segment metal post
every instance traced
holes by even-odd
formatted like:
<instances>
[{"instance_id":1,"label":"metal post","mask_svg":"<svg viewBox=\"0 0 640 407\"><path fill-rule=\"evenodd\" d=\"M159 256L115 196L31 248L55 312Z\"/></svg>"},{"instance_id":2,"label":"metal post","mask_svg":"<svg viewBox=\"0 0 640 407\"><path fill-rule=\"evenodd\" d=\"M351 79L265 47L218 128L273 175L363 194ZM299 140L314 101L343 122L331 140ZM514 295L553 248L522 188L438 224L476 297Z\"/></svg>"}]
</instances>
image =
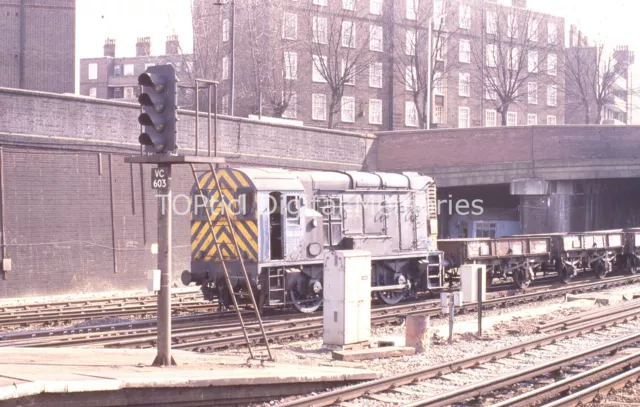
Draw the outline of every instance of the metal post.
<instances>
[{"instance_id":1,"label":"metal post","mask_svg":"<svg viewBox=\"0 0 640 407\"><path fill-rule=\"evenodd\" d=\"M208 135L207 139L208 145L208 157L211 157L211 125L212 103L212 86L210 83L207 88L208 92L208 106L207 127L208 131L207 135Z\"/></svg>"},{"instance_id":2,"label":"metal post","mask_svg":"<svg viewBox=\"0 0 640 407\"><path fill-rule=\"evenodd\" d=\"M195 87L196 94L195 103L196 107L195 112L195 155L198 156L199 146L198 148L199 140L198 136L199 134L199 84L197 79L196 78Z\"/></svg>"},{"instance_id":3,"label":"metal post","mask_svg":"<svg viewBox=\"0 0 640 407\"><path fill-rule=\"evenodd\" d=\"M485 125L486 115L484 111L484 90L486 85L485 82L484 70L485 68L485 52L486 54L485 45L485 25L484 2L481 2L481 62L482 66L481 71L481 84L482 88L480 100L481 102L481 123L483 128Z\"/></svg>"},{"instance_id":4,"label":"metal post","mask_svg":"<svg viewBox=\"0 0 640 407\"><path fill-rule=\"evenodd\" d=\"M1 254L3 259L7 258L6 243L6 229L5 203L4 199L5 195L4 171L5 173L4 164L4 152L2 147L0 147L0 217L1 229L0 242L2 246ZM3 269L2 275L4 280L6 278L6 273Z\"/></svg>"},{"instance_id":5,"label":"metal post","mask_svg":"<svg viewBox=\"0 0 640 407\"><path fill-rule=\"evenodd\" d=\"M478 298L477 302L478 316L478 337L482 337L483 333L482 328L483 301L482 295L483 293L483 272L482 268L478 268L477 273L478 274L477 281L477 292Z\"/></svg>"},{"instance_id":6,"label":"metal post","mask_svg":"<svg viewBox=\"0 0 640 407\"><path fill-rule=\"evenodd\" d=\"M218 84L214 82L214 137L214 157L217 157L217 137L218 127L217 122L218 108L217 103L218 105L217 88Z\"/></svg>"},{"instance_id":7,"label":"metal post","mask_svg":"<svg viewBox=\"0 0 640 407\"><path fill-rule=\"evenodd\" d=\"M428 22L429 26L428 29L428 66L427 79L428 83L427 90L427 118L426 129L428 130L430 129L431 113L431 98L432 76L432 63L433 65L432 56L432 33L433 17L431 17Z\"/></svg>"},{"instance_id":8,"label":"metal post","mask_svg":"<svg viewBox=\"0 0 640 407\"><path fill-rule=\"evenodd\" d=\"M450 292L449 314L449 334L448 343L451 344L453 343L453 336L454 316L454 302L455 304L454 296L454 292Z\"/></svg>"},{"instance_id":9,"label":"metal post","mask_svg":"<svg viewBox=\"0 0 640 407\"><path fill-rule=\"evenodd\" d=\"M235 71L234 67L235 57L235 0L231 0L231 33L230 44L231 48L230 75L230 79L229 112L229 116L234 116L234 99L235 77Z\"/></svg>"},{"instance_id":10,"label":"metal post","mask_svg":"<svg viewBox=\"0 0 640 407\"><path fill-rule=\"evenodd\" d=\"M177 365L171 354L171 276L172 258L171 254L172 248L172 201L171 178L171 164L162 164L157 167L166 171L167 177L167 185L159 190L158 217L158 267L161 271L161 285L157 300L157 355L153 363L154 366L164 366Z\"/></svg>"}]
</instances>

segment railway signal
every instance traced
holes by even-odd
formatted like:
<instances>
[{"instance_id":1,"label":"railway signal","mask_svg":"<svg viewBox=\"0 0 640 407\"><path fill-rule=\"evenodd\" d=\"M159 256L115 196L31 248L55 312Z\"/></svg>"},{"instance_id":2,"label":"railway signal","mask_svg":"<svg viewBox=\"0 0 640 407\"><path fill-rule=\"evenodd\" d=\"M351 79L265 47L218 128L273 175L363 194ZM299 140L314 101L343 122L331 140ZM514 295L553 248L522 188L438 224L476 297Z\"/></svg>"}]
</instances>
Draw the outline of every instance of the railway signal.
<instances>
[{"instance_id":1,"label":"railway signal","mask_svg":"<svg viewBox=\"0 0 640 407\"><path fill-rule=\"evenodd\" d=\"M138 82L143 91L138 98L143 110L138 119L139 123L145 128L138 140L144 147L144 151L153 154L173 154L177 152L176 136L177 132L177 81L175 69L171 64L148 67L138 78Z\"/></svg>"}]
</instances>

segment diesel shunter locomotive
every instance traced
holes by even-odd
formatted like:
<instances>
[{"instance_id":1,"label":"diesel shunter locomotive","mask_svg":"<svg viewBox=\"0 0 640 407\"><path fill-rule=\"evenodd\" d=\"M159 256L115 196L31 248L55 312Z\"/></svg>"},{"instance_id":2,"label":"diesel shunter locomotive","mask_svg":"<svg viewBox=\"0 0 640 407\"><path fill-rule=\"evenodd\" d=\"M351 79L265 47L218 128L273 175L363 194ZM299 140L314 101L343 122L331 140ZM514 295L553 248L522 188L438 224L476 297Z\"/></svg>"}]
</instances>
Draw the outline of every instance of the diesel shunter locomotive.
<instances>
[{"instance_id":1,"label":"diesel shunter locomotive","mask_svg":"<svg viewBox=\"0 0 640 407\"><path fill-rule=\"evenodd\" d=\"M437 210L435 182L431 178L414 173L314 172L299 172L267 168L222 168L217 171L217 180L211 171L199 174L200 191L197 185L192 188L191 237L191 270L182 272L182 282L187 285L193 282L201 286L205 298L212 300L216 297L223 306L231 303L221 262L226 264L234 292L246 296L244 279L238 255L242 257L260 308L292 304L300 312L314 312L322 303L323 281L323 250L352 249L370 251L372 258L372 291L385 303L396 304L406 297L443 286L444 282L443 255L436 249L437 233ZM232 240L231 231L235 231L239 254ZM218 239L220 254L213 241L212 231ZM222 211L227 208L231 225ZM212 218L213 232L209 226L207 216Z\"/></svg>"}]
</instances>

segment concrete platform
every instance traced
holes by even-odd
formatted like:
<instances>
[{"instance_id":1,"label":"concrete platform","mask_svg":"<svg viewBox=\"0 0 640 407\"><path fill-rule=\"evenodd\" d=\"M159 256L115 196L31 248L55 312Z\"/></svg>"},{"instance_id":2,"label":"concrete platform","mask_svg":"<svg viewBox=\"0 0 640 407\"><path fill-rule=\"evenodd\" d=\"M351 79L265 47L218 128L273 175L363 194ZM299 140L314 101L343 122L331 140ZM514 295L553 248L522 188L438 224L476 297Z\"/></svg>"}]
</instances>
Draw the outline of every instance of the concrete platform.
<instances>
[{"instance_id":1,"label":"concrete platform","mask_svg":"<svg viewBox=\"0 0 640 407\"><path fill-rule=\"evenodd\" d=\"M156 349L20 348L0 348L0 406L50 405L79 406L130 406L207 405L245 405L253 401L272 400L285 396L323 390L329 386L346 382L373 379L380 376L379 372L341 367L319 367L274 363L247 365L247 360L238 357L177 351L172 354L179 366L166 368L149 366L156 354Z\"/></svg>"}]
</instances>

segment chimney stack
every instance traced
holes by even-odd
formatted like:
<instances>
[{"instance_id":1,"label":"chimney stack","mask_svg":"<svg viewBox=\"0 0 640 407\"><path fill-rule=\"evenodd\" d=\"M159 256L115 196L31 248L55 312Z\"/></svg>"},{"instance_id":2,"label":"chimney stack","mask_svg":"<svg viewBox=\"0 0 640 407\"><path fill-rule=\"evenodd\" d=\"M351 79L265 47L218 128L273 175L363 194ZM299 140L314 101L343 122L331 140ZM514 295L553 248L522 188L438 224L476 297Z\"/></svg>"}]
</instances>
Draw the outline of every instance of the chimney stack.
<instances>
[{"instance_id":1,"label":"chimney stack","mask_svg":"<svg viewBox=\"0 0 640 407\"><path fill-rule=\"evenodd\" d=\"M176 55L180 53L180 47L179 40L177 35L172 35L167 37L165 50L165 54L168 55Z\"/></svg>"},{"instance_id":2,"label":"chimney stack","mask_svg":"<svg viewBox=\"0 0 640 407\"><path fill-rule=\"evenodd\" d=\"M150 56L150 48L151 46L150 41L150 37L140 37L137 39L136 48L136 56L140 57L141 56Z\"/></svg>"},{"instance_id":3,"label":"chimney stack","mask_svg":"<svg viewBox=\"0 0 640 407\"><path fill-rule=\"evenodd\" d=\"M104 57L115 57L115 39L111 39L107 38L105 41L104 46Z\"/></svg>"},{"instance_id":4,"label":"chimney stack","mask_svg":"<svg viewBox=\"0 0 640 407\"><path fill-rule=\"evenodd\" d=\"M526 8L527 5L526 0L512 0L512 6L515 7L522 8Z\"/></svg>"},{"instance_id":5,"label":"chimney stack","mask_svg":"<svg viewBox=\"0 0 640 407\"><path fill-rule=\"evenodd\" d=\"M576 25L572 24L570 25L569 40L569 48L571 48L575 47L579 45L578 42L580 40L576 38L577 32L576 34L577 29Z\"/></svg>"}]
</instances>

